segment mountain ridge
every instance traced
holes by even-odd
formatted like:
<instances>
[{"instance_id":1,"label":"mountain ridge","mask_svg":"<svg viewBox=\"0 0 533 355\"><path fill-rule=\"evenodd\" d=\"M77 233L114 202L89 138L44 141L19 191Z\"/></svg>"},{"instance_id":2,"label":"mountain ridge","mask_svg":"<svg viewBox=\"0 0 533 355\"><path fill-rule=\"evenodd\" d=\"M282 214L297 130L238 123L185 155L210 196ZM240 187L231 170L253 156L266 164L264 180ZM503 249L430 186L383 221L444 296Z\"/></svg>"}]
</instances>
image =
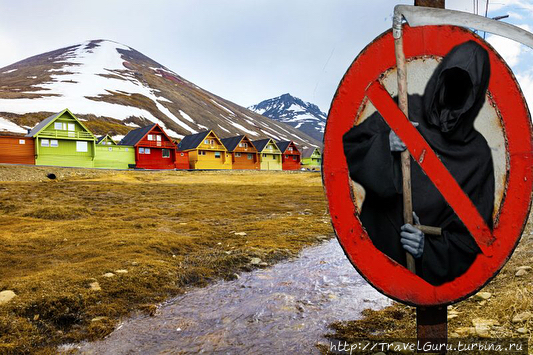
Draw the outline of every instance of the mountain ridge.
<instances>
[{"instance_id":1,"label":"mountain ridge","mask_svg":"<svg viewBox=\"0 0 533 355\"><path fill-rule=\"evenodd\" d=\"M255 105L247 107L252 111L277 121L288 124L321 142L322 142L327 115L316 105L309 102L306 102L287 93L277 97L265 100Z\"/></svg>"},{"instance_id":2,"label":"mountain ridge","mask_svg":"<svg viewBox=\"0 0 533 355\"><path fill-rule=\"evenodd\" d=\"M118 139L130 130L151 123L159 123L174 139L212 128L221 138L246 134L253 140L264 138L272 138L276 140L295 140L298 144L306 146L318 146L320 142L287 125L267 119L247 109L199 87L161 64L128 46L110 40L92 40L33 56L7 66L0 69L0 131L22 134L48 116L68 108L77 116L97 135L110 133Z\"/></svg>"}]
</instances>

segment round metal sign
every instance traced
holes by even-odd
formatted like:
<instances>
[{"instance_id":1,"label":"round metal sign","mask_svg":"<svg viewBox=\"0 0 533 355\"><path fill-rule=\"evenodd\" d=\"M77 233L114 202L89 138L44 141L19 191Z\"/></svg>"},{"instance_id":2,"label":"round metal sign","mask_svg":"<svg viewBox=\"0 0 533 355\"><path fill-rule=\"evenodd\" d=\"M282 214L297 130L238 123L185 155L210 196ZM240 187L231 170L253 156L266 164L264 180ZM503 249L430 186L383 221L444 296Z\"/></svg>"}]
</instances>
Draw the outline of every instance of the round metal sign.
<instances>
[{"instance_id":1,"label":"round metal sign","mask_svg":"<svg viewBox=\"0 0 533 355\"><path fill-rule=\"evenodd\" d=\"M441 59L454 47L468 41L474 41L487 50L490 62L490 79L485 103L476 121L476 129L483 135L491 149L494 165L495 194L491 228L481 217L473 203L425 140L401 112L391 97L395 95L395 62L394 41L390 30L378 37L359 54L346 73L339 86L331 106L326 127L324 142L323 179L334 229L347 256L360 274L379 291L392 298L411 305L423 306L450 304L470 296L486 284L501 269L512 253L520 238L528 218L531 200L533 151L530 115L522 93L510 69L499 55L480 37L463 28L451 26L430 26L411 28L405 25L403 35L405 55L408 62L408 77L409 93L423 90L428 77ZM479 246L480 252L464 273L450 281L435 285L429 283L383 253L374 245L360 219L360 197L351 180L343 145L343 137L353 126L361 123L376 110L405 144L411 155Z\"/></svg>"}]
</instances>

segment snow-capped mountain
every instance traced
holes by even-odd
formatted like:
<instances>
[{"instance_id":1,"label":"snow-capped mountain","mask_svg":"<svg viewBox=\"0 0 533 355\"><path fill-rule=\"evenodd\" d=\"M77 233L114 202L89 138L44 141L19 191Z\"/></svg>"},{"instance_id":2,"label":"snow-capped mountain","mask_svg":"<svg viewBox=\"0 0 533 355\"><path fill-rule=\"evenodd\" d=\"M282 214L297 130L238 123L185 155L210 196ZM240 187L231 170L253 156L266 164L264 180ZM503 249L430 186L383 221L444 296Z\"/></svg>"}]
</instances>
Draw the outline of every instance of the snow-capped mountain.
<instances>
[{"instance_id":1,"label":"snow-capped mountain","mask_svg":"<svg viewBox=\"0 0 533 355\"><path fill-rule=\"evenodd\" d=\"M162 65L130 47L108 40L92 40L83 43L31 57L0 69L0 132L5 131L21 134L48 116L68 108L81 119L85 121L86 126L97 135L109 133L118 138L132 129L152 123L159 123L170 136L178 138L212 128L218 136L225 137L246 134L253 140L270 137L279 140L295 140L297 144L314 146L320 143L288 125L270 120L247 109L204 90Z\"/></svg>"},{"instance_id":2,"label":"snow-capped mountain","mask_svg":"<svg viewBox=\"0 0 533 355\"><path fill-rule=\"evenodd\" d=\"M292 96L288 93L278 97L265 100L256 105L249 107L249 109L269 118L288 124L303 132L317 140L322 141L327 117L325 113L321 111L319 107L313 104Z\"/></svg>"}]
</instances>

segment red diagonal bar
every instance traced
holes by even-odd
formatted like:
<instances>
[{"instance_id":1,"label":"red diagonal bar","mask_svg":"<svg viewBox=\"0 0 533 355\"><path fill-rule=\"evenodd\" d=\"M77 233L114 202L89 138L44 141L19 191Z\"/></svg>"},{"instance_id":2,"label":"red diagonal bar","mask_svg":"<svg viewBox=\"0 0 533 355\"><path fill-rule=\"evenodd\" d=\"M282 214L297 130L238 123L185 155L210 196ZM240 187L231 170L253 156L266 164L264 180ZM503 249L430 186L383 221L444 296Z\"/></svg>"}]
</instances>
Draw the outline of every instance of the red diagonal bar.
<instances>
[{"instance_id":1,"label":"red diagonal bar","mask_svg":"<svg viewBox=\"0 0 533 355\"><path fill-rule=\"evenodd\" d=\"M398 107L384 87L376 80L368 88L366 94L370 100L391 128L405 144L411 155L430 179L471 234L484 254L490 256L490 246L494 240L491 232L475 206L437 156L417 130L409 121Z\"/></svg>"}]
</instances>

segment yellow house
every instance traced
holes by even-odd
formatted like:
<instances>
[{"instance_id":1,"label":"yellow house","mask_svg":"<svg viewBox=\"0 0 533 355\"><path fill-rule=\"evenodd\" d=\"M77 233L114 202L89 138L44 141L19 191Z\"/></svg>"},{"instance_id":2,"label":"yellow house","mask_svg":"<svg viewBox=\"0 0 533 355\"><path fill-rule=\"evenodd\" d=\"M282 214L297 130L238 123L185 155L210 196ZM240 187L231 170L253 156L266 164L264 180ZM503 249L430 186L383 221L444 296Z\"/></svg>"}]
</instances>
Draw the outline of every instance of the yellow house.
<instances>
[{"instance_id":1,"label":"yellow house","mask_svg":"<svg viewBox=\"0 0 533 355\"><path fill-rule=\"evenodd\" d=\"M189 157L190 169L232 169L232 160L231 156L221 141L212 130L209 130L186 136L182 139L178 146L178 152L187 152Z\"/></svg>"},{"instance_id":2,"label":"yellow house","mask_svg":"<svg viewBox=\"0 0 533 355\"><path fill-rule=\"evenodd\" d=\"M274 140L268 138L266 139L258 140L252 142L255 147L260 155L260 170L282 170L282 154Z\"/></svg>"}]
</instances>

